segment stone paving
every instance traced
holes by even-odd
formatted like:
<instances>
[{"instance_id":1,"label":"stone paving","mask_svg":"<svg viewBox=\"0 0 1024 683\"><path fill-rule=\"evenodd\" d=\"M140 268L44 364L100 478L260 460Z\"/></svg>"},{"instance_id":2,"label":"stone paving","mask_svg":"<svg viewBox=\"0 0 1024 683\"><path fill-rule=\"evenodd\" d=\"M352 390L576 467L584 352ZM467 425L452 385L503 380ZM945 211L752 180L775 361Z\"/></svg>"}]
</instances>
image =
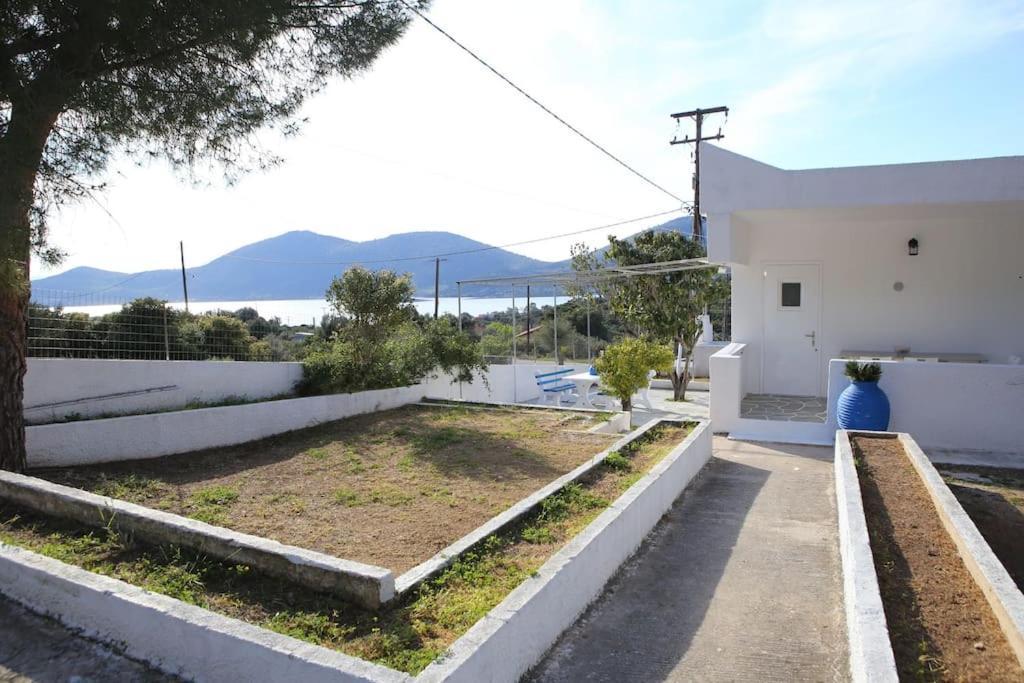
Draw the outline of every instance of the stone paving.
<instances>
[{"instance_id":1,"label":"stone paving","mask_svg":"<svg viewBox=\"0 0 1024 683\"><path fill-rule=\"evenodd\" d=\"M5 598L0 598L0 680L4 683L45 683L127 681L146 683L169 683L177 679L153 670L140 663L117 654L108 648L76 635L55 621L32 613Z\"/></svg>"},{"instance_id":2,"label":"stone paving","mask_svg":"<svg viewBox=\"0 0 1024 683\"><path fill-rule=\"evenodd\" d=\"M849 681L831 449L819 447L753 444L716 437L714 457L702 473L605 589L604 593L564 635L526 680L536 683L667 681Z\"/></svg>"},{"instance_id":3,"label":"stone paving","mask_svg":"<svg viewBox=\"0 0 1024 683\"><path fill-rule=\"evenodd\" d=\"M748 394L741 401L741 417L755 419L779 421L816 422L825 423L827 415L826 399L822 397L804 396L793 396L770 394Z\"/></svg>"}]
</instances>

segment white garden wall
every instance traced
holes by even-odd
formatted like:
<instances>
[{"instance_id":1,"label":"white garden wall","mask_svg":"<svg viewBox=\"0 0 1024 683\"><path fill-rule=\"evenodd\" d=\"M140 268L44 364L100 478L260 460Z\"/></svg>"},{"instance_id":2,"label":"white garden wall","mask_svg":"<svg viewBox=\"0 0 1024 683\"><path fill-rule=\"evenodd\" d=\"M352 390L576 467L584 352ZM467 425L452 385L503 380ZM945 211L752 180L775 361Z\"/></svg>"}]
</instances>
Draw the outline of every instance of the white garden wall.
<instances>
[{"instance_id":1,"label":"white garden wall","mask_svg":"<svg viewBox=\"0 0 1024 683\"><path fill-rule=\"evenodd\" d=\"M434 399L460 399L470 401L512 403L530 402L539 398L540 392L536 383L535 373L553 372L557 370L572 369L575 373L587 370L587 364L568 364L561 366L539 363L518 363L513 365L490 365L487 374L487 383L478 377L471 383L460 383L452 381L451 377L446 375L424 382L421 386L426 397Z\"/></svg>"},{"instance_id":2,"label":"white garden wall","mask_svg":"<svg viewBox=\"0 0 1024 683\"><path fill-rule=\"evenodd\" d=\"M25 416L31 422L51 421L73 413L87 416L181 407L192 401L215 402L231 396L242 396L255 399L289 393L302 375L301 363L250 362L65 359L29 358L25 385Z\"/></svg>"},{"instance_id":3,"label":"white garden wall","mask_svg":"<svg viewBox=\"0 0 1024 683\"><path fill-rule=\"evenodd\" d=\"M28 467L63 466L157 457L248 442L346 417L395 408L422 400L423 387L414 386L230 406L34 426L26 428Z\"/></svg>"},{"instance_id":4,"label":"white garden wall","mask_svg":"<svg viewBox=\"0 0 1024 683\"><path fill-rule=\"evenodd\" d=\"M1024 366L977 364L906 362L881 362L883 373L879 385L890 399L891 415L889 431L909 433L923 448L960 449L967 451L988 451L1024 454ZM840 394L850 383L843 373L844 361L832 360L829 366L829 425L835 430L835 406Z\"/></svg>"}]
</instances>

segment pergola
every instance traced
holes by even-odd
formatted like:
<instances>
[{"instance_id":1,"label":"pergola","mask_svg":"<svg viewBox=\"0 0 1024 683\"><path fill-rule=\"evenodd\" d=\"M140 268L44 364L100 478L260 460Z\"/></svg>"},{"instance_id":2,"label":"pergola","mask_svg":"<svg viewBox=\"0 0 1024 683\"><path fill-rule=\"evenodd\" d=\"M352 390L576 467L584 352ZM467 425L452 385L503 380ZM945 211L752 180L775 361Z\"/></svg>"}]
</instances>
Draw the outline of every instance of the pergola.
<instances>
[{"instance_id":1,"label":"pergola","mask_svg":"<svg viewBox=\"0 0 1024 683\"><path fill-rule=\"evenodd\" d=\"M645 276L655 276L696 269L719 268L719 264L710 262L706 257L695 258L626 266L612 265L589 271L577 271L573 270L534 274L472 279L457 281L458 307L458 324L461 332L462 326L462 285L487 285L508 286L511 290L513 316L512 363L516 363L517 356L516 325L516 287L527 287L527 306L529 306L529 290L531 286L543 285L555 287L556 291L553 295L554 323L554 344L556 359L558 356L557 329L557 289L569 286L581 287L617 279ZM588 298L587 313L587 341L588 363L591 359L590 311Z\"/></svg>"}]
</instances>

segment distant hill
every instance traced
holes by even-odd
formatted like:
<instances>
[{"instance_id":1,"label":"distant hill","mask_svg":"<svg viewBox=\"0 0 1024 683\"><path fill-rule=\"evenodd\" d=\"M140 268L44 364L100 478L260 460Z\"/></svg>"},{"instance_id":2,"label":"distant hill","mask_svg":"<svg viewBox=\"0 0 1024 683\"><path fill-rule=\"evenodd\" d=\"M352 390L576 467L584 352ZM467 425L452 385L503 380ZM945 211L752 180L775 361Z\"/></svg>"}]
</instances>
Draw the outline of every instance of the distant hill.
<instances>
[{"instance_id":1,"label":"distant hill","mask_svg":"<svg viewBox=\"0 0 1024 683\"><path fill-rule=\"evenodd\" d=\"M409 232L364 242L357 242L306 231L293 231L239 248L204 265L187 269L189 298L196 301L298 299L321 299L332 278L344 271L350 262L364 262L368 268L386 268L411 273L419 296L433 295L435 262L417 256L479 249L490 246L449 232ZM89 267L77 267L60 274L33 280L33 289L38 292L47 291L46 301L53 300L53 291L67 292L67 305L75 304L75 294L102 292L103 299L113 301L148 296L170 300L182 300L181 273L176 269L146 271L135 274L102 270ZM441 264L441 295L455 296L457 280L550 272L569 268L569 261L550 262L538 260L501 249L493 249L475 253L450 256ZM691 219L687 216L658 226L656 230L678 230L689 233ZM466 295L505 294L492 287L479 287L471 291L464 289ZM373 262L379 259L416 259L396 262Z\"/></svg>"}]
</instances>

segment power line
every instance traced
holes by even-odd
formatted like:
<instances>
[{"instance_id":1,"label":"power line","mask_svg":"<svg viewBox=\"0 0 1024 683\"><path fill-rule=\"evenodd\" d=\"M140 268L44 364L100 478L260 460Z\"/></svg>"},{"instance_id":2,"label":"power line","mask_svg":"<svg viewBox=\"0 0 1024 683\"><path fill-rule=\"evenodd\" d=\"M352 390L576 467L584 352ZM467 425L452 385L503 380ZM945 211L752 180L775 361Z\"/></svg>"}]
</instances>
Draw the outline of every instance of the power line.
<instances>
[{"instance_id":1,"label":"power line","mask_svg":"<svg viewBox=\"0 0 1024 683\"><path fill-rule=\"evenodd\" d=\"M404 0L397 1L418 16L429 25L518 92L560 123L592 146L624 168L650 185L684 205L688 203L678 196L652 180L564 119L507 77L474 52L432 21L418 9Z\"/></svg>"},{"instance_id":2,"label":"power line","mask_svg":"<svg viewBox=\"0 0 1024 683\"><path fill-rule=\"evenodd\" d=\"M595 231L613 228L645 220L658 218L680 212L681 208L665 211L594 227L564 233L499 245L495 245L428 255L361 260L357 261L301 261L266 259L233 254L226 254L220 258L229 258L266 263L294 265L356 265L372 263L386 263L433 260L433 259L477 253L493 250L527 245L550 240L573 236Z\"/></svg>"}]
</instances>

